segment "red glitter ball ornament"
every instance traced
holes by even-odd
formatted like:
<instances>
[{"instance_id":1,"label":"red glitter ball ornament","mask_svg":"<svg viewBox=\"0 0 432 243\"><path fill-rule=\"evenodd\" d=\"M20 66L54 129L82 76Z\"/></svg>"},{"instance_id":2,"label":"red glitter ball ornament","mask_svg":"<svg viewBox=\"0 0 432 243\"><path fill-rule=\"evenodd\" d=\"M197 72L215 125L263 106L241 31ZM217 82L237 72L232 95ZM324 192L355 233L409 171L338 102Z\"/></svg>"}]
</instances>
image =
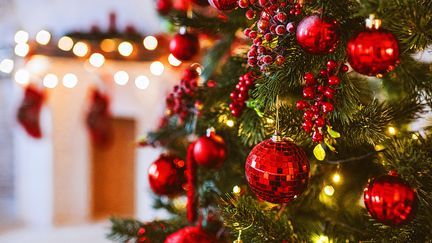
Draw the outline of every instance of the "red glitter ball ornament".
<instances>
[{"instance_id":1,"label":"red glitter ball ornament","mask_svg":"<svg viewBox=\"0 0 432 243\"><path fill-rule=\"evenodd\" d=\"M360 33L349 41L347 47L348 61L353 69L357 72L365 75L374 76L383 74L394 69L399 60L399 49L397 40L392 33L382 30L373 29L366 31Z\"/></svg>"},{"instance_id":2,"label":"red glitter ball ornament","mask_svg":"<svg viewBox=\"0 0 432 243\"><path fill-rule=\"evenodd\" d=\"M314 54L326 54L332 51L336 46L338 42L339 38L338 28L338 24L336 20L330 19L324 19L317 15L313 15L303 19L298 25L296 34L297 40L300 46L307 52Z\"/></svg>"},{"instance_id":3,"label":"red glitter ball ornament","mask_svg":"<svg viewBox=\"0 0 432 243\"><path fill-rule=\"evenodd\" d=\"M309 161L304 150L299 147L288 139L274 136L270 139L265 140L254 147L248 156L245 167L246 177L250 187L258 198L273 203L288 203L294 199L306 190L308 184L310 167Z\"/></svg>"},{"instance_id":4,"label":"red glitter ball ornament","mask_svg":"<svg viewBox=\"0 0 432 243\"><path fill-rule=\"evenodd\" d=\"M226 158L226 146L224 141L222 137L218 136L215 132L208 132L206 136L200 137L195 143L193 150L193 156L195 161L198 165L207 167L212 168L217 168L222 165Z\"/></svg>"},{"instance_id":5,"label":"red glitter ball ornament","mask_svg":"<svg viewBox=\"0 0 432 243\"><path fill-rule=\"evenodd\" d=\"M364 202L368 211L373 218L382 223L394 226L402 225L412 220L415 216L418 205L418 198L415 189L411 188L404 180L397 176L393 175L384 175L370 181L364 191Z\"/></svg>"},{"instance_id":6,"label":"red glitter ball ornament","mask_svg":"<svg viewBox=\"0 0 432 243\"><path fill-rule=\"evenodd\" d=\"M198 53L199 49L199 42L197 36L193 34L187 33L177 33L170 42L169 47L170 51L173 55L173 56L182 61L187 61L189 60Z\"/></svg>"},{"instance_id":7,"label":"red glitter ball ornament","mask_svg":"<svg viewBox=\"0 0 432 243\"><path fill-rule=\"evenodd\" d=\"M229 10L233 9L238 6L238 1L236 0L209 0L210 5L219 10Z\"/></svg>"},{"instance_id":8,"label":"red glitter ball ornament","mask_svg":"<svg viewBox=\"0 0 432 243\"><path fill-rule=\"evenodd\" d=\"M182 191L182 187L185 182L185 162L177 157L172 155L166 154L161 154L160 157L151 164L148 171L148 177L150 186L152 190L155 194L161 195L172 196L177 194Z\"/></svg>"},{"instance_id":9,"label":"red glitter ball ornament","mask_svg":"<svg viewBox=\"0 0 432 243\"><path fill-rule=\"evenodd\" d=\"M201 228L194 226L188 226L178 231L173 233L170 235L165 239L164 243L218 243L217 239L213 236L209 234Z\"/></svg>"}]
</instances>

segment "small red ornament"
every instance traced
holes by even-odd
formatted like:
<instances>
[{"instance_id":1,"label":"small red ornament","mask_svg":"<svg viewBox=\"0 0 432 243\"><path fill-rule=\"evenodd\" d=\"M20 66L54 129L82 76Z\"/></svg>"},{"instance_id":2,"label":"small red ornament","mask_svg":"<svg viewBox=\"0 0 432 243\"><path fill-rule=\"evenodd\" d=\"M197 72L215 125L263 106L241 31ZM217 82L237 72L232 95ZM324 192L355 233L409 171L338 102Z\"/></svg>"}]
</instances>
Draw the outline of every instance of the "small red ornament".
<instances>
[{"instance_id":1,"label":"small red ornament","mask_svg":"<svg viewBox=\"0 0 432 243\"><path fill-rule=\"evenodd\" d=\"M399 49L397 40L392 33L382 30L373 29L366 31L360 33L349 41L347 49L348 61L353 69L357 72L365 75L374 76L383 74L394 69L399 60Z\"/></svg>"},{"instance_id":2,"label":"small red ornament","mask_svg":"<svg viewBox=\"0 0 432 243\"><path fill-rule=\"evenodd\" d=\"M236 8L238 4L237 0L209 0L207 1L211 4L210 5L219 10L230 10Z\"/></svg>"},{"instance_id":3,"label":"small red ornament","mask_svg":"<svg viewBox=\"0 0 432 243\"><path fill-rule=\"evenodd\" d=\"M278 136L273 136L273 138L265 140L254 147L248 156L245 167L246 177L250 187L258 198L273 203L288 203L294 199L306 190L308 184L310 167L308 159L305 152L299 147L288 139L285 139Z\"/></svg>"},{"instance_id":4,"label":"small red ornament","mask_svg":"<svg viewBox=\"0 0 432 243\"><path fill-rule=\"evenodd\" d=\"M332 51L336 46L338 42L339 38L338 28L338 24L336 20L330 19L324 19L317 15L313 15L303 19L298 25L296 34L297 40L300 46L307 52L314 54L326 54Z\"/></svg>"},{"instance_id":5,"label":"small red ornament","mask_svg":"<svg viewBox=\"0 0 432 243\"><path fill-rule=\"evenodd\" d=\"M43 92L39 90L35 87L31 85L26 87L23 100L18 110L17 117L18 121L29 135L35 138L41 138L42 134L40 126L40 113L44 98Z\"/></svg>"},{"instance_id":6,"label":"small red ornament","mask_svg":"<svg viewBox=\"0 0 432 243\"><path fill-rule=\"evenodd\" d=\"M109 144L111 140L112 136L111 121L111 115L109 111L109 107L110 101L108 96L96 89L92 91L91 98L91 102L90 109L87 115L86 121L92 140L96 145L101 146L105 146Z\"/></svg>"},{"instance_id":7,"label":"small red ornament","mask_svg":"<svg viewBox=\"0 0 432 243\"><path fill-rule=\"evenodd\" d=\"M170 51L173 55L173 56L182 61L187 61L189 60L198 53L199 49L199 43L198 38L196 35L188 33L179 33L174 36L169 45Z\"/></svg>"},{"instance_id":8,"label":"small red ornament","mask_svg":"<svg viewBox=\"0 0 432 243\"><path fill-rule=\"evenodd\" d=\"M172 4L171 0L157 0L156 3L156 9L160 15L166 15L172 8Z\"/></svg>"},{"instance_id":9,"label":"small red ornament","mask_svg":"<svg viewBox=\"0 0 432 243\"><path fill-rule=\"evenodd\" d=\"M202 228L194 226L188 226L178 231L173 233L166 238L164 242L165 243L216 243L218 242L216 238L205 231Z\"/></svg>"},{"instance_id":10,"label":"small red ornament","mask_svg":"<svg viewBox=\"0 0 432 243\"><path fill-rule=\"evenodd\" d=\"M193 156L195 161L198 165L207 167L212 168L217 168L221 166L225 160L227 151L226 150L226 146L223 138L219 136L214 132L210 130L208 131L206 136L202 136L196 141L193 150Z\"/></svg>"},{"instance_id":11,"label":"small red ornament","mask_svg":"<svg viewBox=\"0 0 432 243\"><path fill-rule=\"evenodd\" d=\"M153 162L150 166L148 170L148 177L150 186L152 190L155 194L162 195L171 196L175 195L179 193L183 190L182 187L185 182L185 162L177 157L172 155L166 154L161 154L158 159Z\"/></svg>"},{"instance_id":12,"label":"small red ornament","mask_svg":"<svg viewBox=\"0 0 432 243\"><path fill-rule=\"evenodd\" d=\"M373 218L382 223L389 225L396 226L405 224L412 220L415 216L418 205L418 198L415 189L411 188L404 180L397 176L393 175L384 175L372 180L371 180L364 190L364 202L368 211Z\"/></svg>"}]
</instances>

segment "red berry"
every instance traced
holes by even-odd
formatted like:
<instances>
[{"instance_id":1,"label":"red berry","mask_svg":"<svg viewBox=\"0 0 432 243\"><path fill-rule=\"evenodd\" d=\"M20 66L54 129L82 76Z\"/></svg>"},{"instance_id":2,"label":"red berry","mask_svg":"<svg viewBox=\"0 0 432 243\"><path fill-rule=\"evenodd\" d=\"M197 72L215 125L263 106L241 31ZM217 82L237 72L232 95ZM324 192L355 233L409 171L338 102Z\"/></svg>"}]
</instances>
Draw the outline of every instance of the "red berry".
<instances>
[{"instance_id":1,"label":"red berry","mask_svg":"<svg viewBox=\"0 0 432 243\"><path fill-rule=\"evenodd\" d=\"M314 112L313 112L310 110L306 110L303 114L303 116L304 120L309 121L311 121L314 116Z\"/></svg>"},{"instance_id":2,"label":"red berry","mask_svg":"<svg viewBox=\"0 0 432 243\"><path fill-rule=\"evenodd\" d=\"M282 65L285 61L285 57L281 55L278 55L276 58L276 64L278 65Z\"/></svg>"},{"instance_id":3,"label":"red berry","mask_svg":"<svg viewBox=\"0 0 432 243\"><path fill-rule=\"evenodd\" d=\"M290 15L294 15L295 13L295 9L292 9L289 11Z\"/></svg>"},{"instance_id":4,"label":"red berry","mask_svg":"<svg viewBox=\"0 0 432 243\"><path fill-rule=\"evenodd\" d=\"M246 8L250 5L249 4L248 0L239 0L238 2L238 6L241 8Z\"/></svg>"},{"instance_id":5,"label":"red berry","mask_svg":"<svg viewBox=\"0 0 432 243\"><path fill-rule=\"evenodd\" d=\"M324 93L324 96L328 98L329 99L333 99L335 94L335 90L329 87L326 87L328 88L324 91L323 95Z\"/></svg>"},{"instance_id":6,"label":"red berry","mask_svg":"<svg viewBox=\"0 0 432 243\"><path fill-rule=\"evenodd\" d=\"M321 69L320 72L320 76L323 77L327 77L328 73L326 69Z\"/></svg>"},{"instance_id":7,"label":"red berry","mask_svg":"<svg viewBox=\"0 0 432 243\"><path fill-rule=\"evenodd\" d=\"M324 99L324 95L322 94L320 94L316 96L315 99L317 101L322 101Z\"/></svg>"},{"instance_id":8,"label":"red berry","mask_svg":"<svg viewBox=\"0 0 432 243\"><path fill-rule=\"evenodd\" d=\"M251 31L249 34L249 38L254 39L258 36L257 35L256 31Z\"/></svg>"},{"instance_id":9,"label":"red berry","mask_svg":"<svg viewBox=\"0 0 432 243\"><path fill-rule=\"evenodd\" d=\"M255 16L255 12L253 10L249 9L248 11L247 9L245 16L246 14L246 18L250 20L254 18Z\"/></svg>"},{"instance_id":10,"label":"red berry","mask_svg":"<svg viewBox=\"0 0 432 243\"><path fill-rule=\"evenodd\" d=\"M314 85L316 81L314 76L313 73L309 72L305 74L304 77L305 80L307 85Z\"/></svg>"},{"instance_id":11,"label":"red berry","mask_svg":"<svg viewBox=\"0 0 432 243\"><path fill-rule=\"evenodd\" d=\"M263 46L259 46L257 49L257 53L260 54L264 54L266 52L266 48Z\"/></svg>"},{"instance_id":12,"label":"red berry","mask_svg":"<svg viewBox=\"0 0 432 243\"><path fill-rule=\"evenodd\" d=\"M254 45L258 45L258 46L262 44L262 38L258 37L254 39L253 43Z\"/></svg>"},{"instance_id":13,"label":"red berry","mask_svg":"<svg viewBox=\"0 0 432 243\"><path fill-rule=\"evenodd\" d=\"M254 82L253 84L253 80L249 79L247 79L246 81L245 79L245 84L248 88L249 87L253 86Z\"/></svg>"},{"instance_id":14,"label":"red berry","mask_svg":"<svg viewBox=\"0 0 432 243\"><path fill-rule=\"evenodd\" d=\"M325 91L327 87L322 85L318 85L317 90L319 90L317 91L321 93L325 92Z\"/></svg>"},{"instance_id":15,"label":"red berry","mask_svg":"<svg viewBox=\"0 0 432 243\"><path fill-rule=\"evenodd\" d=\"M284 25L278 25L275 30L276 34L278 35L282 35L286 33L286 29Z\"/></svg>"},{"instance_id":16,"label":"red berry","mask_svg":"<svg viewBox=\"0 0 432 243\"><path fill-rule=\"evenodd\" d=\"M246 37L249 37L249 35L251 31L251 29L247 28L246 29L245 28L243 32Z\"/></svg>"},{"instance_id":17,"label":"red berry","mask_svg":"<svg viewBox=\"0 0 432 243\"><path fill-rule=\"evenodd\" d=\"M329 60L327 63L327 71L330 72L335 71L333 70L337 67L337 63L333 60Z\"/></svg>"},{"instance_id":18,"label":"red berry","mask_svg":"<svg viewBox=\"0 0 432 243\"><path fill-rule=\"evenodd\" d=\"M295 31L295 26L294 22L291 22L287 24L286 28L289 33L294 33Z\"/></svg>"},{"instance_id":19,"label":"red berry","mask_svg":"<svg viewBox=\"0 0 432 243\"><path fill-rule=\"evenodd\" d=\"M259 4L264 7L268 2L268 0L258 0Z\"/></svg>"},{"instance_id":20,"label":"red berry","mask_svg":"<svg viewBox=\"0 0 432 243\"><path fill-rule=\"evenodd\" d=\"M237 109L233 109L235 110L231 110L231 114L235 117L239 117L240 115L240 111Z\"/></svg>"},{"instance_id":21,"label":"red berry","mask_svg":"<svg viewBox=\"0 0 432 243\"><path fill-rule=\"evenodd\" d=\"M349 67L348 66L344 64L344 65L341 66L341 71L345 73L349 71Z\"/></svg>"},{"instance_id":22,"label":"red berry","mask_svg":"<svg viewBox=\"0 0 432 243\"><path fill-rule=\"evenodd\" d=\"M266 64L271 64L273 62L273 58L269 55L267 55L263 57L263 62Z\"/></svg>"},{"instance_id":23,"label":"red berry","mask_svg":"<svg viewBox=\"0 0 432 243\"><path fill-rule=\"evenodd\" d=\"M334 109L334 108L333 104L332 104L328 102L323 102L322 107L322 111L325 113L329 113L333 111Z\"/></svg>"},{"instance_id":24,"label":"red berry","mask_svg":"<svg viewBox=\"0 0 432 243\"><path fill-rule=\"evenodd\" d=\"M294 6L295 9L301 9L302 7L300 3L296 3Z\"/></svg>"},{"instance_id":25,"label":"red berry","mask_svg":"<svg viewBox=\"0 0 432 243\"><path fill-rule=\"evenodd\" d=\"M328 84L331 85L335 86L340 84L340 79L336 76L330 76L328 79Z\"/></svg>"},{"instance_id":26,"label":"red berry","mask_svg":"<svg viewBox=\"0 0 432 243\"><path fill-rule=\"evenodd\" d=\"M255 57L257 54L258 53L254 50L252 49L248 51L247 56L248 58L253 57Z\"/></svg>"},{"instance_id":27,"label":"red berry","mask_svg":"<svg viewBox=\"0 0 432 243\"><path fill-rule=\"evenodd\" d=\"M269 23L270 24L268 20L262 19L258 21L257 25L258 29L262 30L261 31L265 30L269 27Z\"/></svg>"},{"instance_id":28,"label":"red berry","mask_svg":"<svg viewBox=\"0 0 432 243\"><path fill-rule=\"evenodd\" d=\"M316 143L322 142L324 138L322 133L317 130L315 130L312 136L312 140Z\"/></svg>"},{"instance_id":29,"label":"red berry","mask_svg":"<svg viewBox=\"0 0 432 243\"><path fill-rule=\"evenodd\" d=\"M248 65L253 66L257 65L256 64L256 59L257 58L252 57L248 58Z\"/></svg>"},{"instance_id":30,"label":"red berry","mask_svg":"<svg viewBox=\"0 0 432 243\"><path fill-rule=\"evenodd\" d=\"M296 109L301 110L302 110L309 107L309 105L306 101L302 100L300 100L296 102Z\"/></svg>"},{"instance_id":31,"label":"red berry","mask_svg":"<svg viewBox=\"0 0 432 243\"><path fill-rule=\"evenodd\" d=\"M311 87L304 87L303 90L303 97L306 99L313 99L315 95L314 89Z\"/></svg>"},{"instance_id":32,"label":"red berry","mask_svg":"<svg viewBox=\"0 0 432 243\"><path fill-rule=\"evenodd\" d=\"M304 122L303 122L302 126L305 132L306 131L308 133L310 133L312 131L313 127L313 123L310 121L306 121Z\"/></svg>"},{"instance_id":33,"label":"red berry","mask_svg":"<svg viewBox=\"0 0 432 243\"><path fill-rule=\"evenodd\" d=\"M234 103L230 103L229 105L229 109L232 110L234 110L236 107Z\"/></svg>"},{"instance_id":34,"label":"red berry","mask_svg":"<svg viewBox=\"0 0 432 243\"><path fill-rule=\"evenodd\" d=\"M270 16L271 17L266 11L261 11L260 16L260 18L266 20L270 20ZM264 0L266 1L268 0Z\"/></svg>"},{"instance_id":35,"label":"red berry","mask_svg":"<svg viewBox=\"0 0 432 243\"><path fill-rule=\"evenodd\" d=\"M312 112L313 111L315 115L319 113L319 106L314 105L312 106L311 107Z\"/></svg>"},{"instance_id":36,"label":"red berry","mask_svg":"<svg viewBox=\"0 0 432 243\"><path fill-rule=\"evenodd\" d=\"M232 91L230 94L230 98L233 100L235 100L237 98L238 94L236 91Z\"/></svg>"},{"instance_id":37,"label":"red berry","mask_svg":"<svg viewBox=\"0 0 432 243\"><path fill-rule=\"evenodd\" d=\"M315 125L318 127L324 127L326 122L325 123L325 119L322 117L318 117L315 121Z\"/></svg>"},{"instance_id":38,"label":"red berry","mask_svg":"<svg viewBox=\"0 0 432 243\"><path fill-rule=\"evenodd\" d=\"M270 33L268 33L264 35L264 39L268 42L270 42L273 38L272 34Z\"/></svg>"},{"instance_id":39,"label":"red berry","mask_svg":"<svg viewBox=\"0 0 432 243\"><path fill-rule=\"evenodd\" d=\"M237 97L238 97L238 99L242 101L246 101L248 97L248 92L246 91L242 91L244 92L240 92Z\"/></svg>"},{"instance_id":40,"label":"red berry","mask_svg":"<svg viewBox=\"0 0 432 243\"><path fill-rule=\"evenodd\" d=\"M276 15L275 17L279 22L284 23L286 21L287 17L287 15L285 13L281 12L277 14Z\"/></svg>"},{"instance_id":41,"label":"red berry","mask_svg":"<svg viewBox=\"0 0 432 243\"><path fill-rule=\"evenodd\" d=\"M294 15L297 16L301 14L302 13L301 9L297 9L294 11Z\"/></svg>"}]
</instances>

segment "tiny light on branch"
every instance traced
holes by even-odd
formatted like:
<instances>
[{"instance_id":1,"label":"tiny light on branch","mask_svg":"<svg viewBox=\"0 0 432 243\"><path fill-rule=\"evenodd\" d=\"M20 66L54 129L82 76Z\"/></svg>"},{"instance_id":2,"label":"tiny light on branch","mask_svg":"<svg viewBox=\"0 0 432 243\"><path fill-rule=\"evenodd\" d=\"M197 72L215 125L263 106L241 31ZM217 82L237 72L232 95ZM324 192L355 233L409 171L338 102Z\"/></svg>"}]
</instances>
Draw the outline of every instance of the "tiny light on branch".
<instances>
[{"instance_id":1,"label":"tiny light on branch","mask_svg":"<svg viewBox=\"0 0 432 243\"><path fill-rule=\"evenodd\" d=\"M396 128L395 128L391 126L388 128L388 131L389 135L393 136L397 134L397 132Z\"/></svg>"},{"instance_id":2,"label":"tiny light on branch","mask_svg":"<svg viewBox=\"0 0 432 243\"><path fill-rule=\"evenodd\" d=\"M236 184L233 188L233 193L236 194L240 194L241 190L241 188L237 185Z\"/></svg>"},{"instance_id":3,"label":"tiny light on branch","mask_svg":"<svg viewBox=\"0 0 432 243\"><path fill-rule=\"evenodd\" d=\"M335 191L333 187L330 185L326 185L328 186L325 186L323 190L326 195L329 196L333 196Z\"/></svg>"},{"instance_id":4,"label":"tiny light on branch","mask_svg":"<svg viewBox=\"0 0 432 243\"><path fill-rule=\"evenodd\" d=\"M340 174L336 172L337 173L334 173L332 177L332 181L337 184L339 184L341 182L341 178Z\"/></svg>"},{"instance_id":5,"label":"tiny light on branch","mask_svg":"<svg viewBox=\"0 0 432 243\"><path fill-rule=\"evenodd\" d=\"M229 119L229 120L226 121L226 125L229 127L233 127L234 125L234 121Z\"/></svg>"}]
</instances>

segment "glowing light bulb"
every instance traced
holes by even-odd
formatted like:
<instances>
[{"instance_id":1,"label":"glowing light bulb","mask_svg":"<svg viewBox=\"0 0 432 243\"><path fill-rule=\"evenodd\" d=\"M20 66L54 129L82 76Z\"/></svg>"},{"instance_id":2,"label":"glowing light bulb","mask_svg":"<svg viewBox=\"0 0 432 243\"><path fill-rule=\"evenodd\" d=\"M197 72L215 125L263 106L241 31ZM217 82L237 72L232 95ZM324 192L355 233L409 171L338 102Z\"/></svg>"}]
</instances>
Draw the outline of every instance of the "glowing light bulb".
<instances>
[{"instance_id":1,"label":"glowing light bulb","mask_svg":"<svg viewBox=\"0 0 432 243\"><path fill-rule=\"evenodd\" d=\"M76 56L80 57L84 57L88 53L89 49L86 43L82 42L77 42L74 46L73 48L73 52Z\"/></svg>"},{"instance_id":2,"label":"glowing light bulb","mask_svg":"<svg viewBox=\"0 0 432 243\"><path fill-rule=\"evenodd\" d=\"M233 190L232 190L234 194L240 194L241 190L242 189L238 186L236 184L233 188Z\"/></svg>"},{"instance_id":3,"label":"glowing light bulb","mask_svg":"<svg viewBox=\"0 0 432 243\"><path fill-rule=\"evenodd\" d=\"M395 128L391 126L388 128L388 133L392 136L396 135L397 131L396 128Z\"/></svg>"},{"instance_id":4,"label":"glowing light bulb","mask_svg":"<svg viewBox=\"0 0 432 243\"><path fill-rule=\"evenodd\" d=\"M28 44L26 43L19 43L15 46L14 51L17 56L24 57L29 53L30 48Z\"/></svg>"},{"instance_id":5,"label":"glowing light bulb","mask_svg":"<svg viewBox=\"0 0 432 243\"><path fill-rule=\"evenodd\" d=\"M112 51L116 50L116 42L114 40L110 39L104 39L101 43L100 45L101 49L105 52L114 52Z\"/></svg>"},{"instance_id":6,"label":"glowing light bulb","mask_svg":"<svg viewBox=\"0 0 432 243\"><path fill-rule=\"evenodd\" d=\"M329 239L328 236L322 235L320 235L318 239L317 238L316 243L329 243Z\"/></svg>"},{"instance_id":7,"label":"glowing light bulb","mask_svg":"<svg viewBox=\"0 0 432 243\"><path fill-rule=\"evenodd\" d=\"M226 125L229 127L233 127L234 125L234 121L229 119L229 120L226 121Z\"/></svg>"},{"instance_id":8,"label":"glowing light bulb","mask_svg":"<svg viewBox=\"0 0 432 243\"><path fill-rule=\"evenodd\" d=\"M92 66L97 67L101 67L105 62L105 58L102 54L98 53L94 53L90 56L89 61L89 62Z\"/></svg>"},{"instance_id":9,"label":"glowing light bulb","mask_svg":"<svg viewBox=\"0 0 432 243\"><path fill-rule=\"evenodd\" d=\"M62 80L62 84L66 87L68 88L72 88L76 86L78 82L78 79L76 75L71 73L66 73L68 74L65 74Z\"/></svg>"},{"instance_id":10,"label":"glowing light bulb","mask_svg":"<svg viewBox=\"0 0 432 243\"><path fill-rule=\"evenodd\" d=\"M0 63L0 71L6 73L11 73L14 67L14 61L10 59L3 59Z\"/></svg>"},{"instance_id":11,"label":"glowing light bulb","mask_svg":"<svg viewBox=\"0 0 432 243\"><path fill-rule=\"evenodd\" d=\"M174 57L174 55L170 54L168 57L168 63L169 61L170 65L175 66L176 66L176 67L181 65L182 63L181 61Z\"/></svg>"},{"instance_id":12,"label":"glowing light bulb","mask_svg":"<svg viewBox=\"0 0 432 243\"><path fill-rule=\"evenodd\" d=\"M337 184L341 182L341 178L340 174L336 172L337 173L334 173L332 177L332 181Z\"/></svg>"},{"instance_id":13,"label":"glowing light bulb","mask_svg":"<svg viewBox=\"0 0 432 243\"><path fill-rule=\"evenodd\" d=\"M49 74L45 75L45 76L43 80L43 85L47 88L55 88L58 84L58 77L54 74Z\"/></svg>"},{"instance_id":14,"label":"glowing light bulb","mask_svg":"<svg viewBox=\"0 0 432 243\"><path fill-rule=\"evenodd\" d=\"M26 70L24 69L20 69L16 71L14 76L15 80L18 84L25 85L27 85L30 81L30 73Z\"/></svg>"},{"instance_id":15,"label":"glowing light bulb","mask_svg":"<svg viewBox=\"0 0 432 243\"><path fill-rule=\"evenodd\" d=\"M20 31L17 31L14 37L15 42L18 43L27 43L29 39L29 35L28 32L27 32L23 30L18 30Z\"/></svg>"},{"instance_id":16,"label":"glowing light bulb","mask_svg":"<svg viewBox=\"0 0 432 243\"><path fill-rule=\"evenodd\" d=\"M158 45L158 41L156 37L152 36L148 36L144 38L143 43L144 47L148 50L154 50L156 49Z\"/></svg>"},{"instance_id":17,"label":"glowing light bulb","mask_svg":"<svg viewBox=\"0 0 432 243\"><path fill-rule=\"evenodd\" d=\"M417 140L419 138L418 135L414 134L412 134L412 138L413 140ZM0 65L1 65L1 64L0 63Z\"/></svg>"},{"instance_id":18,"label":"glowing light bulb","mask_svg":"<svg viewBox=\"0 0 432 243\"><path fill-rule=\"evenodd\" d=\"M136 77L135 82L135 84L137 88L143 90L147 89L150 83L150 81L148 77L143 75L139 75L141 76Z\"/></svg>"},{"instance_id":19,"label":"glowing light bulb","mask_svg":"<svg viewBox=\"0 0 432 243\"><path fill-rule=\"evenodd\" d=\"M114 80L117 84L122 86L127 84L129 80L129 76L127 72L123 71L119 71L114 74Z\"/></svg>"},{"instance_id":20,"label":"glowing light bulb","mask_svg":"<svg viewBox=\"0 0 432 243\"><path fill-rule=\"evenodd\" d=\"M150 69L151 73L157 76L163 75L162 74L164 71L164 67L163 63L159 62L160 61L156 61L152 63L151 62Z\"/></svg>"},{"instance_id":21,"label":"glowing light bulb","mask_svg":"<svg viewBox=\"0 0 432 243\"><path fill-rule=\"evenodd\" d=\"M130 56L132 54L133 50L133 45L129 42L125 41L121 43L120 43L118 47L118 50L121 55L127 57L125 56Z\"/></svg>"},{"instance_id":22,"label":"glowing light bulb","mask_svg":"<svg viewBox=\"0 0 432 243\"><path fill-rule=\"evenodd\" d=\"M73 46L74 46L74 42L73 42L72 38L71 38L67 36L64 36L59 39L58 44L59 49L63 50L64 51L68 51L72 50Z\"/></svg>"},{"instance_id":23,"label":"glowing light bulb","mask_svg":"<svg viewBox=\"0 0 432 243\"><path fill-rule=\"evenodd\" d=\"M42 45L46 45L50 42L51 36L51 35L48 31L44 30L42 30L38 32L36 36L36 42Z\"/></svg>"},{"instance_id":24,"label":"glowing light bulb","mask_svg":"<svg viewBox=\"0 0 432 243\"><path fill-rule=\"evenodd\" d=\"M333 187L330 185L326 185L328 186L325 186L323 190L324 190L324 193L328 196L333 196L335 191Z\"/></svg>"}]
</instances>

